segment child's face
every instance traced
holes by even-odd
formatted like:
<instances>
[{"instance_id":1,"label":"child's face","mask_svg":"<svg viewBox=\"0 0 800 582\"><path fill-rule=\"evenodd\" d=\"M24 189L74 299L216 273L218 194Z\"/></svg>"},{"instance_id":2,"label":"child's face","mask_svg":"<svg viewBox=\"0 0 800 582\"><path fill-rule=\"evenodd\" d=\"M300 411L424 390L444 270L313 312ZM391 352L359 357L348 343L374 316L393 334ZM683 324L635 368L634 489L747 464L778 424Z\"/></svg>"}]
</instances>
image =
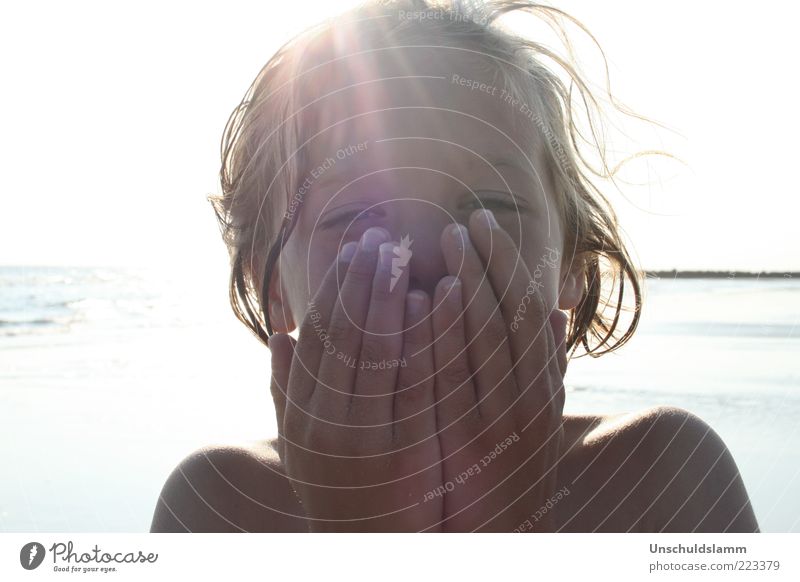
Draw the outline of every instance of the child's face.
<instances>
[{"instance_id":1,"label":"child's face","mask_svg":"<svg viewBox=\"0 0 800 582\"><path fill-rule=\"evenodd\" d=\"M536 272L546 298L552 306L559 291L561 265L553 266L553 256L563 257L563 236L550 173L546 169L540 138L535 137L534 114L528 111L525 95L509 95L475 64L488 60L448 49L407 49L402 59L362 56L339 62L335 82L320 82L316 97L345 86L353 87L320 100L314 111L314 127L305 129L308 137L320 132L308 145L309 165L297 181L305 187L294 231L286 243L272 281L271 310L276 331L291 329L302 320L309 302L343 243L358 240L369 226L385 227L395 242L406 236L412 240L409 289L421 289L432 297L436 284L448 273L439 243L443 229L454 222L466 224L471 213L483 206L493 211L498 221L519 246L521 259L532 274ZM275 309L289 319L285 325L275 322ZM469 88L472 81L486 85ZM422 75L438 78L406 78ZM404 79L377 80L400 76Z\"/></svg>"}]
</instances>

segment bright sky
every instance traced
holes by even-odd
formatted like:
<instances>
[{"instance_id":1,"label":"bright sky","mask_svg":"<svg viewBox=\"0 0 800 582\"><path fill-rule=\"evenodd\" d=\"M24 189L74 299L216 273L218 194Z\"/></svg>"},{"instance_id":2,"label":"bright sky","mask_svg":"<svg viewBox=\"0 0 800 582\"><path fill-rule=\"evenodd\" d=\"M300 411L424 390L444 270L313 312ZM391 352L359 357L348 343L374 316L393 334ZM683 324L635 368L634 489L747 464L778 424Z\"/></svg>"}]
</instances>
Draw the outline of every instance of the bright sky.
<instances>
[{"instance_id":1,"label":"bright sky","mask_svg":"<svg viewBox=\"0 0 800 582\"><path fill-rule=\"evenodd\" d=\"M227 116L273 51L299 29L325 16L331 1L188 3L180 7L163 3L38 2L8 4L0 28L4 89L0 97L0 156L5 168L0 219L0 264L101 265L181 264L191 268L225 264L226 256L206 194L218 191L219 141ZM594 0L557 3L584 22L598 38L612 63L612 90L625 104L675 130L645 133L644 149L666 147L689 165L659 167L661 182L631 190L616 208L645 268L800 270L797 187L794 178L799 124L795 56L800 53L795 17L780 3L760 4L758 10L686 1L663 3ZM335 2L337 9L353 2Z\"/></svg>"}]
</instances>

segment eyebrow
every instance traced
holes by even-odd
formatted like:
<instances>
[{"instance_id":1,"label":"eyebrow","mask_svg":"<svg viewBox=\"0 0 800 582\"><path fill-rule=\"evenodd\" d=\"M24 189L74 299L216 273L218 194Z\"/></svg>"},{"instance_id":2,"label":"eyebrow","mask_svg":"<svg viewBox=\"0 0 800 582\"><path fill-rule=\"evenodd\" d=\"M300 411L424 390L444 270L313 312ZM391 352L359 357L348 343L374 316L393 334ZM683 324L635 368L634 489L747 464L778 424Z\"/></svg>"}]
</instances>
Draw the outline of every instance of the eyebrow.
<instances>
[{"instance_id":1,"label":"eyebrow","mask_svg":"<svg viewBox=\"0 0 800 582\"><path fill-rule=\"evenodd\" d=\"M524 163L519 159L512 156L500 155L483 156L484 158L495 171L499 172L503 180L506 180L501 171L502 168L510 168L522 174L529 183L531 193L544 194L546 189L545 180L539 166L535 164L535 160L526 159ZM517 192L512 192L514 198L517 198ZM475 166L475 163L471 163L470 166ZM524 191L529 191L529 188L525 188ZM522 198L527 198L527 196L522 196ZM485 166L482 160L480 162Z\"/></svg>"},{"instance_id":2,"label":"eyebrow","mask_svg":"<svg viewBox=\"0 0 800 582\"><path fill-rule=\"evenodd\" d=\"M352 155L348 156L343 159L338 159L334 156L328 156L323 160L317 162L305 172L306 178L311 180L310 189L334 183L344 183L346 177L357 164L356 155ZM333 166L324 171L322 175L314 180L312 172L324 166L328 159L334 160Z\"/></svg>"},{"instance_id":3,"label":"eyebrow","mask_svg":"<svg viewBox=\"0 0 800 582\"><path fill-rule=\"evenodd\" d=\"M521 171L525 173L532 179L536 179L536 168L531 160L531 163L521 164L520 161L513 157L504 155L489 155L483 156L484 160L477 160L469 162L469 167L471 168L479 164L483 165L485 160L490 166L496 170L503 167L507 167ZM533 164L534 168L530 168Z\"/></svg>"},{"instance_id":4,"label":"eyebrow","mask_svg":"<svg viewBox=\"0 0 800 582\"><path fill-rule=\"evenodd\" d=\"M502 175L501 168L510 168L524 173L529 180L540 190L541 177L537 175L536 167L532 161L525 160L530 163L521 164L520 160L506 154L477 154L478 157L471 157L467 164L468 171L472 171L476 168L485 168L487 164ZM317 179L312 179L308 186L310 190L332 184L344 184L350 171L357 165L357 156L352 155L340 160L336 159L332 167L328 169ZM327 159L334 159L328 155L326 160L316 163L306 174L308 178L313 178L312 172L322 167Z\"/></svg>"}]
</instances>

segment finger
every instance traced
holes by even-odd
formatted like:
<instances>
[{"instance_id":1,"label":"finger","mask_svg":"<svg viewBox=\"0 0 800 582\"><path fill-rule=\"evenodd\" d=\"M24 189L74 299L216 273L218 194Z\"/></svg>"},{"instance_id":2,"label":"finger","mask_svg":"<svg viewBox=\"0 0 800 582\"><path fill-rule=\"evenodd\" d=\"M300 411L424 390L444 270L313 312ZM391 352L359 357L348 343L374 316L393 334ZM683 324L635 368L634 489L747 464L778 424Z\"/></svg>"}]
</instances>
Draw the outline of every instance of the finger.
<instances>
[{"instance_id":1,"label":"finger","mask_svg":"<svg viewBox=\"0 0 800 582\"><path fill-rule=\"evenodd\" d=\"M283 450L285 434L284 429L284 419L286 408L286 402L290 369L296 342L292 337L287 334L278 333L269 337L268 342L272 369L270 387L275 409L278 434L279 457L283 458Z\"/></svg>"},{"instance_id":2,"label":"finger","mask_svg":"<svg viewBox=\"0 0 800 582\"><path fill-rule=\"evenodd\" d=\"M478 404L481 417L494 420L510 408L518 393L513 372L505 321L482 260L475 250L466 227L456 224L444 229L441 239L441 246L450 274L459 276L462 283L465 325L465 336L468 340L468 358L475 376Z\"/></svg>"},{"instance_id":3,"label":"finger","mask_svg":"<svg viewBox=\"0 0 800 582\"><path fill-rule=\"evenodd\" d=\"M268 345L270 350L271 372L270 390L275 408L278 430L282 433L283 422L286 405L286 395L293 351L294 347L293 340L289 334L277 333L268 337Z\"/></svg>"},{"instance_id":4,"label":"finger","mask_svg":"<svg viewBox=\"0 0 800 582\"><path fill-rule=\"evenodd\" d=\"M556 418L560 419L562 417L565 399L564 375L566 368L566 354L563 333L561 334L556 330L561 327L560 320L565 317L561 311L554 310L554 312L562 315L551 316L547 327L548 333L548 340L553 357L549 363L550 382L553 392L553 396L549 404L552 413L551 418ZM554 318L557 323L553 323Z\"/></svg>"},{"instance_id":5,"label":"finger","mask_svg":"<svg viewBox=\"0 0 800 582\"><path fill-rule=\"evenodd\" d=\"M289 388L287 395L288 402L305 409L314 391L323 353L331 347L326 326L339 293L339 286L343 278L343 272L347 267L349 259L346 252L348 245L344 245L337 258L329 268L313 298L309 303L299 329L298 340L295 346L288 384Z\"/></svg>"},{"instance_id":6,"label":"finger","mask_svg":"<svg viewBox=\"0 0 800 582\"><path fill-rule=\"evenodd\" d=\"M541 290L544 286L541 268L558 268L550 249L537 267L537 276L532 276L513 240L498 224L489 210L483 209L473 213L470 218L470 233L479 254L487 265L488 273L493 288L498 296L505 320L509 326L510 349L514 364L513 369L526 406L517 407L525 415L540 409L552 396L534 388L546 382L548 375L548 361L556 356L547 340L549 328L549 315L552 309L545 305L544 295Z\"/></svg>"},{"instance_id":7,"label":"finger","mask_svg":"<svg viewBox=\"0 0 800 582\"><path fill-rule=\"evenodd\" d=\"M358 367L351 407L354 418L360 419L369 424L391 423L393 419L393 401L403 344L403 330L406 294L408 283L407 257L401 256L410 249L392 242L385 242L379 246L379 258L373 280L366 321L362 336Z\"/></svg>"},{"instance_id":8,"label":"finger","mask_svg":"<svg viewBox=\"0 0 800 582\"><path fill-rule=\"evenodd\" d=\"M457 441L467 415L478 416L476 395L466 350L462 312L462 302L461 283L457 277L447 276L438 283L435 294L435 306L433 310L433 331L435 339L434 348L437 430L446 432L457 440L447 439L452 442Z\"/></svg>"},{"instance_id":9,"label":"finger","mask_svg":"<svg viewBox=\"0 0 800 582\"><path fill-rule=\"evenodd\" d=\"M362 235L345 275L337 300L333 307L328 324L329 347L322 353L317 380L317 385L312 396L312 409L320 412L324 418L336 422L344 422L349 411L356 376L364 326L368 312L379 246L390 237L384 228L370 228Z\"/></svg>"},{"instance_id":10,"label":"finger","mask_svg":"<svg viewBox=\"0 0 800 582\"><path fill-rule=\"evenodd\" d=\"M560 374L562 378L566 373L567 367L566 340L568 317L563 311L555 309L550 314L549 320L553 333L553 337L557 355L557 360Z\"/></svg>"},{"instance_id":11,"label":"finger","mask_svg":"<svg viewBox=\"0 0 800 582\"><path fill-rule=\"evenodd\" d=\"M429 438L435 438L436 430L436 418L434 384L434 375L433 334L430 315L431 301L425 291L413 290L407 294L404 323L404 338L402 364L398 373L397 389L394 395L394 431L397 441L402 445L414 444Z\"/></svg>"},{"instance_id":12,"label":"finger","mask_svg":"<svg viewBox=\"0 0 800 582\"><path fill-rule=\"evenodd\" d=\"M550 435L559 426L562 421L565 398L565 390L563 381L564 375L562 371L560 354L563 350L563 340L560 348L556 341L556 332L550 317L544 328L547 345L547 350L550 355L546 364L546 374L543 375L547 382L548 390L537 390L534 394L538 397L530 400L537 404L525 404L530 412L534 412L526 422L522 430L526 430L533 426L538 434L543 438ZM554 319L561 319L558 315Z\"/></svg>"}]
</instances>

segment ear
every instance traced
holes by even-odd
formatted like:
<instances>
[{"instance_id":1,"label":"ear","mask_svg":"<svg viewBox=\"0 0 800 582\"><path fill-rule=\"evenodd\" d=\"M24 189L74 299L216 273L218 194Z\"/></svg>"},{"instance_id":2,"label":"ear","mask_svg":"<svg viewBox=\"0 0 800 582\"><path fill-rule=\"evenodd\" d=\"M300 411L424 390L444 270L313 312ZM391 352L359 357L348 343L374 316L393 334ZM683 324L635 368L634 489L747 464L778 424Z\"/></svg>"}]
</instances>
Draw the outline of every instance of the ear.
<instances>
[{"instance_id":1,"label":"ear","mask_svg":"<svg viewBox=\"0 0 800 582\"><path fill-rule=\"evenodd\" d=\"M268 292L269 304L268 308L270 321L274 332L279 333L289 333L296 328L288 298L290 296L287 294L282 282L282 278L280 272L280 258L274 267L269 286Z\"/></svg>"},{"instance_id":2,"label":"ear","mask_svg":"<svg viewBox=\"0 0 800 582\"><path fill-rule=\"evenodd\" d=\"M561 310L568 310L576 308L582 299L585 287L585 261L583 255L577 255L567 264L562 266L562 271L560 279L560 287L558 307Z\"/></svg>"}]
</instances>

